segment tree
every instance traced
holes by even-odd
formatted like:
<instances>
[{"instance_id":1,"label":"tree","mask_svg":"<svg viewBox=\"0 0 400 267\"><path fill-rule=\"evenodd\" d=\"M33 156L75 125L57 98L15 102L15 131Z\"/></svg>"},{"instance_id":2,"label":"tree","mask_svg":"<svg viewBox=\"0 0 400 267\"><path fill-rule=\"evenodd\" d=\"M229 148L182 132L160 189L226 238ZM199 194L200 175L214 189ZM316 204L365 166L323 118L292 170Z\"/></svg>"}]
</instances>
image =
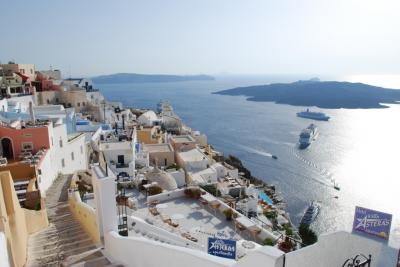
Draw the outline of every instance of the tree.
<instances>
[{"instance_id":1,"label":"tree","mask_svg":"<svg viewBox=\"0 0 400 267\"><path fill-rule=\"evenodd\" d=\"M315 243L318 241L318 238L316 234L313 230L309 228L309 226L305 224L301 224L299 227L299 233L302 240L303 246L303 247L314 244Z\"/></svg>"}]
</instances>

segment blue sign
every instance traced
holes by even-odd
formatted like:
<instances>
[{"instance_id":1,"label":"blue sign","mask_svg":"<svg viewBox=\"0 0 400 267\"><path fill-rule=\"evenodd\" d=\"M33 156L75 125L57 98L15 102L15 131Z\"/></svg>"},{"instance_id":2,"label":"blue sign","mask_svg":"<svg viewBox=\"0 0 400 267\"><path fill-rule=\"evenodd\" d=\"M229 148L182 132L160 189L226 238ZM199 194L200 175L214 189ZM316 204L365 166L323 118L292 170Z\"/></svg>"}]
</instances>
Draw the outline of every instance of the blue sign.
<instances>
[{"instance_id":1,"label":"blue sign","mask_svg":"<svg viewBox=\"0 0 400 267\"><path fill-rule=\"evenodd\" d=\"M362 232L380 237L380 238L389 239L390 230L391 226L392 216L393 215L385 213L356 206L354 219L353 226L354 231Z\"/></svg>"},{"instance_id":2,"label":"blue sign","mask_svg":"<svg viewBox=\"0 0 400 267\"><path fill-rule=\"evenodd\" d=\"M236 259L236 241L232 240L220 239L208 237L208 254L214 255L215 256L222 257L230 259Z\"/></svg>"}]
</instances>

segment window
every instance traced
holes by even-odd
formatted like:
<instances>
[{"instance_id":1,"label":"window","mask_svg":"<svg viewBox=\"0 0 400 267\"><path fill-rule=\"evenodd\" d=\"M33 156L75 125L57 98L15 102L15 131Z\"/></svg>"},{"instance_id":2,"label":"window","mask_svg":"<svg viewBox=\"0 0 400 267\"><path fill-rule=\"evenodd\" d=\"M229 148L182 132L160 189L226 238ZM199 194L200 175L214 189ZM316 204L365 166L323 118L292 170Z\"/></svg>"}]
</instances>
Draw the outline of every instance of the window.
<instances>
[{"instance_id":1,"label":"window","mask_svg":"<svg viewBox=\"0 0 400 267\"><path fill-rule=\"evenodd\" d=\"M60 148L64 147L63 146L63 143L61 137L59 141Z\"/></svg>"},{"instance_id":2,"label":"window","mask_svg":"<svg viewBox=\"0 0 400 267\"><path fill-rule=\"evenodd\" d=\"M81 154L83 154L83 146L81 144L80 149Z\"/></svg>"},{"instance_id":3,"label":"window","mask_svg":"<svg viewBox=\"0 0 400 267\"><path fill-rule=\"evenodd\" d=\"M80 102L79 103L78 101L77 106L80 107Z\"/></svg>"},{"instance_id":4,"label":"window","mask_svg":"<svg viewBox=\"0 0 400 267\"><path fill-rule=\"evenodd\" d=\"M82 105L85 106L85 102L82 102Z\"/></svg>"},{"instance_id":5,"label":"window","mask_svg":"<svg viewBox=\"0 0 400 267\"><path fill-rule=\"evenodd\" d=\"M30 68L30 73L33 74L33 70L31 69Z\"/></svg>"},{"instance_id":6,"label":"window","mask_svg":"<svg viewBox=\"0 0 400 267\"><path fill-rule=\"evenodd\" d=\"M65 160L63 158L61 161L62 168L66 167L65 166Z\"/></svg>"},{"instance_id":7,"label":"window","mask_svg":"<svg viewBox=\"0 0 400 267\"><path fill-rule=\"evenodd\" d=\"M120 164L124 164L124 155L118 155L117 160L118 158L118 163Z\"/></svg>"},{"instance_id":8,"label":"window","mask_svg":"<svg viewBox=\"0 0 400 267\"><path fill-rule=\"evenodd\" d=\"M22 145L22 150L27 151L32 151L33 149L33 143L31 142L23 142Z\"/></svg>"},{"instance_id":9,"label":"window","mask_svg":"<svg viewBox=\"0 0 400 267\"><path fill-rule=\"evenodd\" d=\"M57 97L56 99L56 103L59 103L59 99Z\"/></svg>"},{"instance_id":10,"label":"window","mask_svg":"<svg viewBox=\"0 0 400 267\"><path fill-rule=\"evenodd\" d=\"M71 152L71 159L73 162L74 158L74 152Z\"/></svg>"}]
</instances>

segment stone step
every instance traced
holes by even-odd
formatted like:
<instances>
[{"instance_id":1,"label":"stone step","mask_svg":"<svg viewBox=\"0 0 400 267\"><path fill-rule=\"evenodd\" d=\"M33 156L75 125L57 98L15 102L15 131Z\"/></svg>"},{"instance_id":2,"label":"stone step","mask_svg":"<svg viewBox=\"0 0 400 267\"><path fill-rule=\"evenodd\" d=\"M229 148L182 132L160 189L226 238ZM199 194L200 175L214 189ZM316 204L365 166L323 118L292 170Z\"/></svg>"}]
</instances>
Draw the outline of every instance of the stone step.
<instances>
[{"instance_id":1,"label":"stone step","mask_svg":"<svg viewBox=\"0 0 400 267\"><path fill-rule=\"evenodd\" d=\"M68 257L63 261L63 265L65 266L69 266L86 260L89 260L97 258L104 256L101 251L103 249L101 248L97 248L95 249L86 251L79 254L76 254Z\"/></svg>"},{"instance_id":2,"label":"stone step","mask_svg":"<svg viewBox=\"0 0 400 267\"><path fill-rule=\"evenodd\" d=\"M29 248L28 252L37 252L43 250L51 250L52 248L64 246L64 245L75 244L79 242L79 244L82 244L83 242L87 243L91 243L92 241L89 237L85 239L78 238L66 240L57 240L49 242L36 242L32 248Z\"/></svg>"},{"instance_id":3,"label":"stone step","mask_svg":"<svg viewBox=\"0 0 400 267\"><path fill-rule=\"evenodd\" d=\"M65 245L61 245L49 247L38 251L33 250L29 250L29 253L30 251L32 255L39 255L42 257L60 253L60 252L64 253L68 253L70 251L75 251L79 253L85 252L87 248L88 248L92 249L96 247L91 243L93 242L75 242ZM39 257L35 257L35 256L32 258L41 258ZM70 256L70 255L71 254L67 255Z\"/></svg>"},{"instance_id":4,"label":"stone step","mask_svg":"<svg viewBox=\"0 0 400 267\"><path fill-rule=\"evenodd\" d=\"M79 254L88 250L91 250L96 248L93 244L88 246L71 249L66 250L64 249L57 251L52 252L54 253L48 254L44 254L38 253L36 256L36 252L29 261L33 263L31 264L38 264L36 263L45 264L57 261L61 262L65 260L68 257L77 254ZM30 266L32 265L28 265L26 266Z\"/></svg>"},{"instance_id":5,"label":"stone step","mask_svg":"<svg viewBox=\"0 0 400 267\"><path fill-rule=\"evenodd\" d=\"M71 267L101 267L106 266L110 264L110 262L106 257L102 256L100 257L88 260L85 260L81 262L76 263L72 265L68 265Z\"/></svg>"},{"instance_id":6,"label":"stone step","mask_svg":"<svg viewBox=\"0 0 400 267\"><path fill-rule=\"evenodd\" d=\"M66 233L68 233L72 231L77 231L82 230L82 229L79 223L76 222L70 226L55 227L49 226L51 227L41 232L36 235L38 237L44 236L48 236Z\"/></svg>"},{"instance_id":7,"label":"stone step","mask_svg":"<svg viewBox=\"0 0 400 267\"><path fill-rule=\"evenodd\" d=\"M63 235L55 235L50 237L48 236L44 236L39 238L33 239L30 240L28 244L33 246L39 244L43 242L48 242L46 243L58 241L59 242L63 242L64 239L69 238L72 240L73 239L84 239L88 238L88 237L87 233L83 232L74 232L74 233Z\"/></svg>"},{"instance_id":8,"label":"stone step","mask_svg":"<svg viewBox=\"0 0 400 267\"><path fill-rule=\"evenodd\" d=\"M85 267L124 267L120 264L112 263L101 253L101 248L97 248L79 223L75 218L70 209L68 201L68 196L66 191L70 182L70 178L66 176L59 176L53 183L46 193L46 206L48 218L50 224L48 228L40 232L30 236L28 242L28 259L26 267L62 267L66 266Z\"/></svg>"}]
</instances>

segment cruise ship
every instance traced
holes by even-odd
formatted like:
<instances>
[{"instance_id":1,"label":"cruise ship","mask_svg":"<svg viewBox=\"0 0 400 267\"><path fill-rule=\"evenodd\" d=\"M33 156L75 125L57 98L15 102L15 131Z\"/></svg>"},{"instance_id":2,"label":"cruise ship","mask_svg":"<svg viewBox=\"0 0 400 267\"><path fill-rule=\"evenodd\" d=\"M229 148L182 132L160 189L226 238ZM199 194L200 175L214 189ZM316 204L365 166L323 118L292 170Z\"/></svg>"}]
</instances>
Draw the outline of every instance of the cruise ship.
<instances>
[{"instance_id":1,"label":"cruise ship","mask_svg":"<svg viewBox=\"0 0 400 267\"><path fill-rule=\"evenodd\" d=\"M327 121L331 118L329 116L324 113L320 112L313 112L308 109L306 111L298 112L297 115L299 117L311 119L318 120Z\"/></svg>"},{"instance_id":2,"label":"cruise ship","mask_svg":"<svg viewBox=\"0 0 400 267\"><path fill-rule=\"evenodd\" d=\"M305 148L307 147L317 138L318 134L318 130L316 125L314 124L310 124L307 128L303 129L299 137L299 144L300 148Z\"/></svg>"},{"instance_id":3,"label":"cruise ship","mask_svg":"<svg viewBox=\"0 0 400 267\"><path fill-rule=\"evenodd\" d=\"M320 205L317 203L313 201L312 201L306 211L301 220L301 224L309 225L314 221L318 214L320 210Z\"/></svg>"}]
</instances>

